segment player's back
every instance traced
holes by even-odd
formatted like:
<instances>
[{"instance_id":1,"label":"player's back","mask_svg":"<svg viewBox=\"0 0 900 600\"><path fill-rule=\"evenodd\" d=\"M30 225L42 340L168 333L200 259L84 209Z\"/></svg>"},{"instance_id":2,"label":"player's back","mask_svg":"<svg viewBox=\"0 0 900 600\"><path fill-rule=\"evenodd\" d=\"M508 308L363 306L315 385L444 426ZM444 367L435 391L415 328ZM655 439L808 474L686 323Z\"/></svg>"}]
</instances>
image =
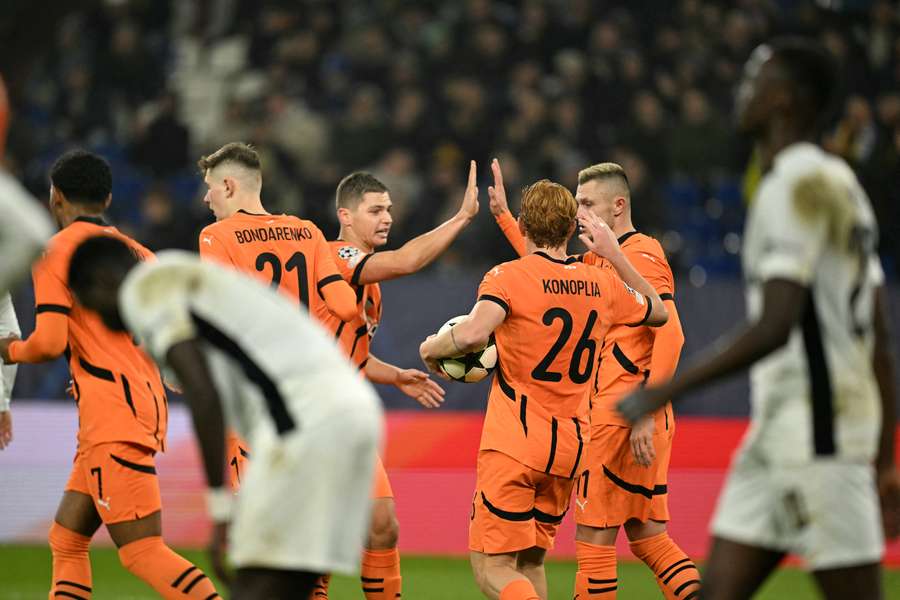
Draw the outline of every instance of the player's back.
<instances>
[{"instance_id":1,"label":"player's back","mask_svg":"<svg viewBox=\"0 0 900 600\"><path fill-rule=\"evenodd\" d=\"M168 413L165 393L157 367L130 335L109 330L96 313L86 310L74 300L67 283L69 262L76 247L86 238L99 235L108 235L121 239L143 260L153 259L150 251L99 219L82 217L52 237L44 256L34 268L36 304L36 314L46 311L68 314L68 336L66 353L72 378L74 395L79 409L79 445L87 446L105 442L120 441L136 443L154 450L164 449Z\"/></svg>"},{"instance_id":2,"label":"player's back","mask_svg":"<svg viewBox=\"0 0 900 600\"><path fill-rule=\"evenodd\" d=\"M629 288L613 273L584 264L573 257L563 261L542 253L535 253L495 267L485 277L479 290L479 299L496 302L507 311L507 318L494 332L499 358L499 366L491 389L482 447L507 453L534 469L566 477L574 476L588 435L588 398L604 336L612 323L641 323L649 313L647 300Z\"/></svg>"},{"instance_id":3,"label":"player's back","mask_svg":"<svg viewBox=\"0 0 900 600\"><path fill-rule=\"evenodd\" d=\"M363 404L379 403L369 383L359 378L325 331L281 295L271 293L245 276L214 264L202 263L186 252L168 251L160 254L158 263L138 267L127 279L120 293L120 303L126 321L147 344L161 365L165 362L165 348L159 344L172 341L172 336L195 334L204 341L212 372L230 420L241 435L254 446L260 435L289 432L302 426L308 427L325 418L334 418Z\"/></svg>"},{"instance_id":4,"label":"player's back","mask_svg":"<svg viewBox=\"0 0 900 600\"><path fill-rule=\"evenodd\" d=\"M382 315L382 298L379 283L360 284L360 274L365 263L372 255L360 248L343 240L329 241L329 246L337 269L341 275L350 285L356 294L357 306L357 315L351 320L347 322L342 321L334 315L322 304L317 305L315 313L316 317L334 337L339 346L354 365L360 369L364 368L369 355L371 340L375 334Z\"/></svg>"},{"instance_id":5,"label":"player's back","mask_svg":"<svg viewBox=\"0 0 900 600\"><path fill-rule=\"evenodd\" d=\"M774 461L803 462L816 455L866 461L874 457L880 428L880 397L872 366L875 290L885 280L876 251L877 225L869 200L849 166L841 159L810 143L798 143L785 148L776 156L773 167L762 179L747 219L743 254L749 316L755 320L762 312L763 282L783 278L809 287L801 323L792 332L786 345L756 364L751 372L754 425L751 436Z\"/></svg>"},{"instance_id":6,"label":"player's back","mask_svg":"<svg viewBox=\"0 0 900 600\"><path fill-rule=\"evenodd\" d=\"M232 266L255 277L280 291L295 302L315 310L316 304L323 304L320 293L321 287L335 280L333 264L325 246L324 236L313 222L290 215L252 214L239 209L234 215L205 227L199 237L200 255Z\"/></svg>"},{"instance_id":7,"label":"player's back","mask_svg":"<svg viewBox=\"0 0 900 600\"><path fill-rule=\"evenodd\" d=\"M594 382L591 417L592 424L614 424L629 426L628 422L620 416L615 407L616 402L629 392L646 383L650 375L650 366L654 347L655 333L650 327L630 327L626 325L613 325L605 337L601 353L600 363L604 367L597 370ZM653 237L634 231L620 237L619 242L623 253L639 273L652 285L663 300L674 298L674 277L661 246ZM582 256L584 262L614 273L614 266L591 252ZM666 428L671 418L671 407L668 405L658 412L659 425Z\"/></svg>"}]
</instances>

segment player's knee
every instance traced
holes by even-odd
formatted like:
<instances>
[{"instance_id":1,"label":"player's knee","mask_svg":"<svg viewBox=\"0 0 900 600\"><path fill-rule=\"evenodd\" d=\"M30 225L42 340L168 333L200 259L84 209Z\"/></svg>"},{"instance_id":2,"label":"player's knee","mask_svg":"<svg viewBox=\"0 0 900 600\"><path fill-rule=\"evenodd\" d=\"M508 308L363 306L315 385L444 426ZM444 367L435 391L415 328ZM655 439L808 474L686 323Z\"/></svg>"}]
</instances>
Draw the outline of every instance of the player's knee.
<instances>
[{"instance_id":1,"label":"player's knee","mask_svg":"<svg viewBox=\"0 0 900 600\"><path fill-rule=\"evenodd\" d=\"M71 556L83 554L87 554L89 551L90 538L68 529L54 522L49 530L48 539L49 544L52 554L59 556Z\"/></svg>"},{"instance_id":2,"label":"player's knee","mask_svg":"<svg viewBox=\"0 0 900 600\"><path fill-rule=\"evenodd\" d=\"M399 539L399 523L392 503L380 503L376 501L373 511L369 534L369 548L377 548L384 549L396 547Z\"/></svg>"}]
</instances>

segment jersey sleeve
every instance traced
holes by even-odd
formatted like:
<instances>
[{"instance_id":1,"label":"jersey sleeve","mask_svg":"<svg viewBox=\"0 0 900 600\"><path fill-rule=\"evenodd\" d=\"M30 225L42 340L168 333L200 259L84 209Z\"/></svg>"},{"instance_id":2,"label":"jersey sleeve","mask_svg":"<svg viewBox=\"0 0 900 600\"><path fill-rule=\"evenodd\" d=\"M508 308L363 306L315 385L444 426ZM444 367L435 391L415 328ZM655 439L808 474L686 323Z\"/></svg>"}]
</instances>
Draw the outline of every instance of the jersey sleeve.
<instances>
[{"instance_id":1,"label":"jersey sleeve","mask_svg":"<svg viewBox=\"0 0 900 600\"><path fill-rule=\"evenodd\" d=\"M773 186L758 198L754 211L762 211L766 221L761 233L760 255L754 258L754 270L757 277L763 282L773 279L785 279L807 286L812 280L815 268L827 239L827 217L823 214L811 214L802 216L796 207L795 190L788 181Z\"/></svg>"},{"instance_id":2,"label":"jersey sleeve","mask_svg":"<svg viewBox=\"0 0 900 600\"><path fill-rule=\"evenodd\" d=\"M198 239L198 247L201 258L205 261L212 261L234 267L239 267L238 263L231 254L228 247L210 227L206 227L201 232Z\"/></svg>"},{"instance_id":3,"label":"jersey sleeve","mask_svg":"<svg viewBox=\"0 0 900 600\"><path fill-rule=\"evenodd\" d=\"M512 299L508 270L502 265L498 265L486 273L478 289L478 301L490 301L495 303L501 307L508 314L510 310Z\"/></svg>"},{"instance_id":4,"label":"jersey sleeve","mask_svg":"<svg viewBox=\"0 0 900 600\"><path fill-rule=\"evenodd\" d=\"M44 257L36 263L32 271L35 297L35 311L37 315L43 312L55 312L68 315L73 304L73 298L67 284L67 277L66 273L69 257L58 246L54 248L51 242L51 247Z\"/></svg>"},{"instance_id":5,"label":"jersey sleeve","mask_svg":"<svg viewBox=\"0 0 900 600\"><path fill-rule=\"evenodd\" d=\"M196 337L197 333L190 315L190 296L191 280L180 273L172 273L170 269L165 268L150 270L142 265L127 278L120 293L119 304L123 319L131 332L157 361L162 364L169 349L176 344Z\"/></svg>"},{"instance_id":6,"label":"jersey sleeve","mask_svg":"<svg viewBox=\"0 0 900 600\"><path fill-rule=\"evenodd\" d=\"M365 263L372 255L364 252L358 247L348 244L337 245L334 256L335 258L334 262L338 271L345 280L354 285L358 285L362 269Z\"/></svg>"},{"instance_id":7,"label":"jersey sleeve","mask_svg":"<svg viewBox=\"0 0 900 600\"><path fill-rule=\"evenodd\" d=\"M632 252L627 252L626 256L634 267L654 288L663 299L672 299L674 295L674 280L672 272L660 248L654 248L649 245L636 247Z\"/></svg>"},{"instance_id":8,"label":"jersey sleeve","mask_svg":"<svg viewBox=\"0 0 900 600\"><path fill-rule=\"evenodd\" d=\"M650 299L627 285L616 275L605 270L597 274L601 279L602 299L609 324L613 325L622 324L635 327L645 323L650 314L652 307Z\"/></svg>"},{"instance_id":9,"label":"jersey sleeve","mask_svg":"<svg viewBox=\"0 0 900 600\"><path fill-rule=\"evenodd\" d=\"M509 211L505 211L499 215L495 215L495 219L502 232L512 246L515 252L520 256L524 256L527 252L526 245L524 237L520 231L516 220Z\"/></svg>"},{"instance_id":10,"label":"jersey sleeve","mask_svg":"<svg viewBox=\"0 0 900 600\"><path fill-rule=\"evenodd\" d=\"M331 250L321 231L310 223L310 228L313 232L315 244L314 255L314 271L315 283L320 294L325 286L345 278L342 274L335 263Z\"/></svg>"}]
</instances>

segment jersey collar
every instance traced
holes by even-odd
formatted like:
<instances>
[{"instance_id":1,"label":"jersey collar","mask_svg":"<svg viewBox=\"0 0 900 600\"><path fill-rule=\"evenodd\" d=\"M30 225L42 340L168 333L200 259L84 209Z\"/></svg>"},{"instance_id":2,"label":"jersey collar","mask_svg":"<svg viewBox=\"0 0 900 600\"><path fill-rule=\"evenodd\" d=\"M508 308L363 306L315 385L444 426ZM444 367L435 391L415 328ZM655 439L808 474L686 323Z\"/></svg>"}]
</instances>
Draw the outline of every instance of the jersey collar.
<instances>
[{"instance_id":1,"label":"jersey collar","mask_svg":"<svg viewBox=\"0 0 900 600\"><path fill-rule=\"evenodd\" d=\"M247 211L243 209L239 209L235 212L250 216L272 216L271 214L265 213L252 213Z\"/></svg>"},{"instance_id":2,"label":"jersey collar","mask_svg":"<svg viewBox=\"0 0 900 600\"><path fill-rule=\"evenodd\" d=\"M546 253L542 251L537 251L533 254L540 256L545 259L555 263L562 264L570 264L578 261L577 257L573 256L569 256L564 260L557 259L550 256Z\"/></svg>"},{"instance_id":3,"label":"jersey collar","mask_svg":"<svg viewBox=\"0 0 900 600\"><path fill-rule=\"evenodd\" d=\"M617 241L618 241L619 245L621 245L626 241L633 236L638 234L639 232L635 230L626 233L619 237Z\"/></svg>"},{"instance_id":4,"label":"jersey collar","mask_svg":"<svg viewBox=\"0 0 900 600\"><path fill-rule=\"evenodd\" d=\"M105 227L109 225L102 217L86 216L80 216L75 218L73 222L84 222L100 226Z\"/></svg>"}]
</instances>

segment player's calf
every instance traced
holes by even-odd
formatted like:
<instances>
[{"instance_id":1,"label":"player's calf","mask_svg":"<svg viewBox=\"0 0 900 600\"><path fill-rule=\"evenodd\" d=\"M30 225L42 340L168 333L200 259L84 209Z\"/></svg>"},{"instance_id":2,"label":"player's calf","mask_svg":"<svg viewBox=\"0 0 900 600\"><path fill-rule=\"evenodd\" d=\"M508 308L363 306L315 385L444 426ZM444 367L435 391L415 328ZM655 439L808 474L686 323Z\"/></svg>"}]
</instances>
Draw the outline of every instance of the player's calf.
<instances>
[{"instance_id":1,"label":"player's calf","mask_svg":"<svg viewBox=\"0 0 900 600\"><path fill-rule=\"evenodd\" d=\"M89 554L89 546L91 537L80 534L54 522L50 528L49 537L49 544L52 555L52 586L50 591L49 598L65 597L89 600L92 594L92 578Z\"/></svg>"},{"instance_id":2,"label":"player's calf","mask_svg":"<svg viewBox=\"0 0 900 600\"><path fill-rule=\"evenodd\" d=\"M128 543L119 548L120 561L125 568L149 584L166 600L183 600L187 598L206 600L219 597L213 584L201 569L170 549L159 536L151 536Z\"/></svg>"},{"instance_id":3,"label":"player's calf","mask_svg":"<svg viewBox=\"0 0 900 600\"><path fill-rule=\"evenodd\" d=\"M656 575L657 583L667 600L692 600L700 597L700 573L693 561L682 551L668 535L665 530L655 535L630 541L630 546L633 554L644 562Z\"/></svg>"}]
</instances>

